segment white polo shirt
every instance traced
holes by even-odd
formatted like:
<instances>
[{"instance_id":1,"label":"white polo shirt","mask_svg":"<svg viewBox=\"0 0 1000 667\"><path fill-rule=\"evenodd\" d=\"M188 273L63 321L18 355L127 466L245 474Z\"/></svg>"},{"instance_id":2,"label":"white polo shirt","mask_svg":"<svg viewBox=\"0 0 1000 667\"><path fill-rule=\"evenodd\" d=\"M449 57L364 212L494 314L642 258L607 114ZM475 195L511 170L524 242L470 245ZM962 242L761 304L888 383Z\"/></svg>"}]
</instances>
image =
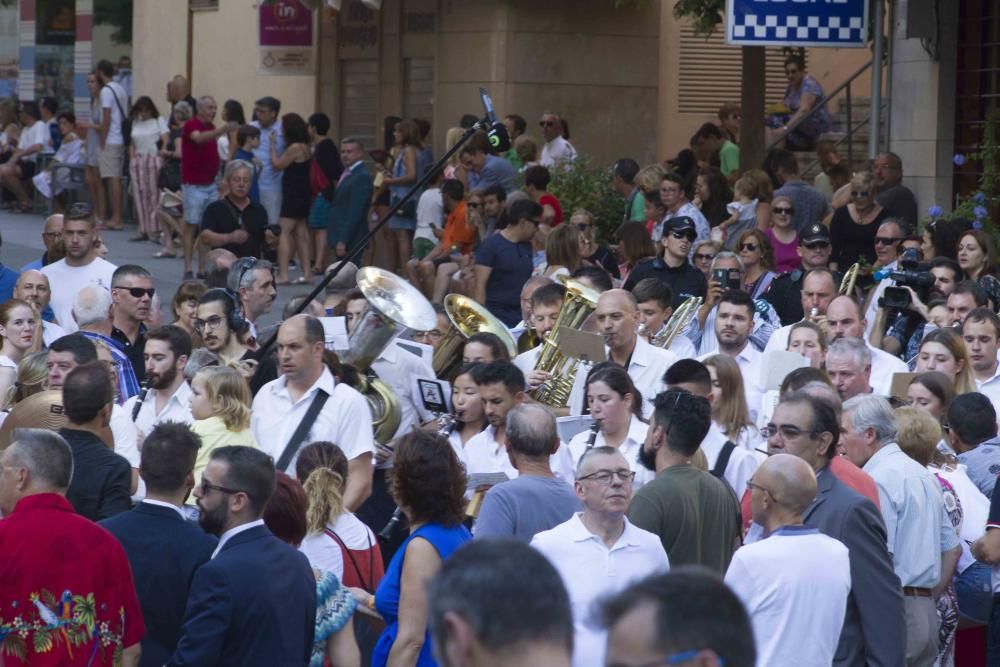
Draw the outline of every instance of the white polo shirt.
<instances>
[{"instance_id":1,"label":"white polo shirt","mask_svg":"<svg viewBox=\"0 0 1000 667\"><path fill-rule=\"evenodd\" d=\"M765 539L744 546L736 551L725 576L725 582L743 602L751 619L757 651L757 664L772 667L828 666L832 665L845 617L847 600L851 587L849 551L842 543L811 528L796 526L781 528Z\"/></svg>"},{"instance_id":2,"label":"white polo shirt","mask_svg":"<svg viewBox=\"0 0 1000 667\"><path fill-rule=\"evenodd\" d=\"M393 341L370 366L380 380L389 385L399 400L401 412L400 424L393 437L397 438L408 433L419 420L417 406L422 400L419 395L415 395L416 385L413 381L414 377L434 378L434 370L419 357L398 347Z\"/></svg>"},{"instance_id":3,"label":"white polo shirt","mask_svg":"<svg viewBox=\"0 0 1000 667\"><path fill-rule=\"evenodd\" d=\"M582 523L581 513L577 513L567 521L550 530L536 534L530 543L546 557L559 573L568 592L574 621L574 644L573 667L590 667L604 664L606 632L589 624L593 604L597 599L619 592L635 581L650 575L669 571L669 560L658 536L634 526L624 517L624 532L610 549Z\"/></svg>"},{"instance_id":4,"label":"white polo shirt","mask_svg":"<svg viewBox=\"0 0 1000 667\"><path fill-rule=\"evenodd\" d=\"M665 372L678 358L673 352L652 346L641 337L636 337L636 343L627 370L637 390L643 395L643 414L646 418L653 413L653 401L658 394L666 389L663 379ZM586 378L590 369L589 365L581 363L578 368L569 400L568 407L572 416L581 415L586 396L585 389ZM606 347L606 353L610 359L610 350Z\"/></svg>"},{"instance_id":5,"label":"white polo shirt","mask_svg":"<svg viewBox=\"0 0 1000 667\"><path fill-rule=\"evenodd\" d=\"M191 390L189 385L185 380L170 397L162 410L158 414L156 410L158 390L150 389L140 408L134 424L144 435L148 435L155 425L163 421L173 421L191 425L195 421L190 411ZM138 397L134 396L127 400L123 406L123 410L130 418Z\"/></svg>"},{"instance_id":6,"label":"white polo shirt","mask_svg":"<svg viewBox=\"0 0 1000 667\"><path fill-rule=\"evenodd\" d=\"M356 390L346 384L337 382L326 366L315 383L294 404L287 389L287 379L284 375L264 385L258 392L252 404L251 430L262 451L272 456L276 463L308 410L316 393L322 389L329 397L299 448L316 441L330 441L339 446L349 461L361 456L375 454L371 412L367 399ZM294 470L297 453L291 459L285 471Z\"/></svg>"},{"instance_id":7,"label":"white polo shirt","mask_svg":"<svg viewBox=\"0 0 1000 667\"><path fill-rule=\"evenodd\" d=\"M633 483L633 491L655 478L655 472L649 470L638 461L638 455L647 435L648 425L643 422L633 415L630 420L628 432L625 439L618 448L629 464L630 469L637 474ZM570 467L568 473L562 471L560 476L572 483L575 478L575 469L587 448L586 444L590 434L589 429L579 433L572 438L566 447L562 448L567 450ZM604 434L598 430L593 446L598 447L607 445Z\"/></svg>"},{"instance_id":8,"label":"white polo shirt","mask_svg":"<svg viewBox=\"0 0 1000 667\"><path fill-rule=\"evenodd\" d=\"M746 490L746 482L752 477L759 465L759 460L752 452L746 449L739 443L738 438L733 442L736 446L731 454L723 474L724 480L729 484L736 494L736 498L741 498ZM706 437L702 442L701 447L707 459L709 471L713 470L724 445L729 440L713 421Z\"/></svg>"},{"instance_id":9,"label":"white polo shirt","mask_svg":"<svg viewBox=\"0 0 1000 667\"><path fill-rule=\"evenodd\" d=\"M503 472L511 479L517 478L519 472L511 464L504 444L496 441L496 428L489 424L484 430L467 441L464 448L464 455L467 474Z\"/></svg>"}]
</instances>

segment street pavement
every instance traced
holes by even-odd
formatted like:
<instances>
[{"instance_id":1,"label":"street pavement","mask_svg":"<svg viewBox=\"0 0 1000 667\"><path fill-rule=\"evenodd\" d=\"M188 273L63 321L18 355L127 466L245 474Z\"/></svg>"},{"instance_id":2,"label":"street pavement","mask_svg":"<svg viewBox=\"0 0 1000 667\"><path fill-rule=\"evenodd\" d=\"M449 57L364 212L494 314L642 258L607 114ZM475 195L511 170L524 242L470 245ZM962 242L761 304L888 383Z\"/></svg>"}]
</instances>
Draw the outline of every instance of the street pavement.
<instances>
[{"instance_id":1,"label":"street pavement","mask_svg":"<svg viewBox=\"0 0 1000 667\"><path fill-rule=\"evenodd\" d=\"M152 273L155 287L160 300L164 324L174 320L170 307L172 297L182 280L183 270L181 259L153 258L153 254L163 248L159 244L150 242L129 242L137 233L135 225L127 225L124 231L101 231L101 238L108 245L109 253L106 259L116 265L131 264L141 265ZM45 216L30 214L16 214L0 210L0 234L3 242L0 248L0 260L6 266L16 271L26 264L35 260L43 253L41 234ZM271 312L259 320L258 325L266 326L279 320L283 308L289 299L300 294L309 294L310 286L281 286ZM293 270L292 275L300 275Z\"/></svg>"}]
</instances>

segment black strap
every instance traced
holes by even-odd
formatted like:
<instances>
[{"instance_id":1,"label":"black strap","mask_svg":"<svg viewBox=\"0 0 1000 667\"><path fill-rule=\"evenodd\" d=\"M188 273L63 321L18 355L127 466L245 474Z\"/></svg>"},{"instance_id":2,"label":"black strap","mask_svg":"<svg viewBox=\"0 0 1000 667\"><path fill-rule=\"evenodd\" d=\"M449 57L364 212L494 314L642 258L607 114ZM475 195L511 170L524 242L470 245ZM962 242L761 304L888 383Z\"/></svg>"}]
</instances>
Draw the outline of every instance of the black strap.
<instances>
[{"instance_id":1,"label":"black strap","mask_svg":"<svg viewBox=\"0 0 1000 667\"><path fill-rule=\"evenodd\" d=\"M357 577L361 584L363 589L370 593L375 593L371 583L374 577L374 555L372 549L371 533L366 531L366 538L368 542L369 566L369 575L370 579L366 581L350 549L346 545L337 533L325 527L324 532L336 541L343 552L347 554L352 566L357 574Z\"/></svg>"},{"instance_id":2,"label":"black strap","mask_svg":"<svg viewBox=\"0 0 1000 667\"><path fill-rule=\"evenodd\" d=\"M282 471L286 469L299 446L306 438L319 413L329 396L324 390L318 390L312 401L308 410L296 429L277 462L276 469Z\"/></svg>"},{"instance_id":3,"label":"black strap","mask_svg":"<svg viewBox=\"0 0 1000 667\"><path fill-rule=\"evenodd\" d=\"M719 455L715 464L710 472L714 476L722 480L727 467L733 451L735 450L736 446L733 442L727 440L719 454Z\"/></svg>"}]
</instances>

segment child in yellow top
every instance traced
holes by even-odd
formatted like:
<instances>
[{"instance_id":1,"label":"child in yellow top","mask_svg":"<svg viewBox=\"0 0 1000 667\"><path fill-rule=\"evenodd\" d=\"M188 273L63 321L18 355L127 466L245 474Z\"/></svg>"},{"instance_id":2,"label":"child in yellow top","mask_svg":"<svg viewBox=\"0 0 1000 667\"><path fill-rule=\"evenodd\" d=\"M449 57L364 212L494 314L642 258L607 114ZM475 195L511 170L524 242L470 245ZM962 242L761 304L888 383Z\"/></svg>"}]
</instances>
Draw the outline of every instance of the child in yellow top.
<instances>
[{"instance_id":1,"label":"child in yellow top","mask_svg":"<svg viewBox=\"0 0 1000 667\"><path fill-rule=\"evenodd\" d=\"M195 421L191 428L201 439L202 445L198 452L194 469L195 483L200 483L202 473L207 466L214 448L233 445L243 445L259 447L250 429L250 409L252 398L247 382L237 370L222 366L208 366L199 370L191 381L191 410Z\"/></svg>"}]
</instances>

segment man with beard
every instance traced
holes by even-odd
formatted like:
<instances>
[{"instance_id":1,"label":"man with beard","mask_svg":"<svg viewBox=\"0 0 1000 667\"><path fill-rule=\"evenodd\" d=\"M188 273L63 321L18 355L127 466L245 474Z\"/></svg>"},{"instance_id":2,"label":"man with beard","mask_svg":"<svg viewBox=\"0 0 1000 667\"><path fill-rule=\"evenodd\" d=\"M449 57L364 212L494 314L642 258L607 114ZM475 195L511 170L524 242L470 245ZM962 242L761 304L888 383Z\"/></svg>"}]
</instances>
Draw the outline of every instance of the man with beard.
<instances>
[{"instance_id":1,"label":"man with beard","mask_svg":"<svg viewBox=\"0 0 1000 667\"><path fill-rule=\"evenodd\" d=\"M95 243L97 239L96 224L90 207L85 204L74 204L66 214L62 234L66 255L63 259L43 267L41 271L48 278L51 289L51 303L57 322L70 334L78 328L72 318L72 303L77 292L83 285L92 283L110 288L116 266L99 257L95 251Z\"/></svg>"},{"instance_id":2,"label":"man with beard","mask_svg":"<svg viewBox=\"0 0 1000 667\"><path fill-rule=\"evenodd\" d=\"M487 364L482 364L473 370L473 377L483 402L485 417L489 424L486 429L469 439L465 447L467 473L503 473L512 479L518 477L518 472L511 462L506 449L506 416L509 411L526 400L524 375L512 362L495 361Z\"/></svg>"},{"instance_id":3,"label":"man with beard","mask_svg":"<svg viewBox=\"0 0 1000 667\"><path fill-rule=\"evenodd\" d=\"M749 338L754 325L754 300L743 290L729 290L720 297L714 326L719 345L719 354L731 357L737 362L743 378L745 394L752 421L756 419L756 415L761 403L763 380L761 354L751 343ZM697 359L702 362L712 354L705 354Z\"/></svg>"},{"instance_id":4,"label":"man with beard","mask_svg":"<svg viewBox=\"0 0 1000 667\"><path fill-rule=\"evenodd\" d=\"M240 257L230 268L227 283L230 292L238 295L243 315L248 324L250 338L260 338L256 325L259 318L270 312L277 295L274 271L274 267L271 262L250 257Z\"/></svg>"},{"instance_id":5,"label":"man with beard","mask_svg":"<svg viewBox=\"0 0 1000 667\"><path fill-rule=\"evenodd\" d=\"M40 313L44 313L48 307L51 296L51 291L48 279L40 270L29 269L20 274L15 285L13 296L28 302L35 306L36 310ZM66 334L65 330L56 323L42 320L42 334L44 346L48 346L56 339Z\"/></svg>"},{"instance_id":6,"label":"man with beard","mask_svg":"<svg viewBox=\"0 0 1000 667\"><path fill-rule=\"evenodd\" d=\"M621 289L614 289L600 294L593 316L597 320L598 332L604 336L608 360L625 367L635 386L643 398L643 415L650 415L653 398L664 388L663 377L667 369L676 361L677 357L673 352L652 346L636 334L639 318L638 304L631 293ZM572 415L581 414L584 402L586 378L589 368L581 364L577 371L568 406Z\"/></svg>"},{"instance_id":7,"label":"man with beard","mask_svg":"<svg viewBox=\"0 0 1000 667\"><path fill-rule=\"evenodd\" d=\"M141 383L145 378L145 368L143 352L145 344L146 322L150 317L152 300L155 293L151 274L139 265L124 265L116 269L112 277L111 293L114 305L111 338L116 341L129 358L137 378Z\"/></svg>"},{"instance_id":8,"label":"man with beard","mask_svg":"<svg viewBox=\"0 0 1000 667\"><path fill-rule=\"evenodd\" d=\"M656 472L656 478L642 487L636 494L629 507L629 520L639 527L658 535L674 566L695 564L707 567L723 576L739 543L742 530L739 505L736 496L725 482L693 466L691 460L708 432L711 424L711 409L708 400L680 389L672 389L657 396L647 437L639 455L640 462L647 468Z\"/></svg>"},{"instance_id":9,"label":"man with beard","mask_svg":"<svg viewBox=\"0 0 1000 667\"><path fill-rule=\"evenodd\" d=\"M136 413L136 407L139 397L133 397L126 402L124 409L130 416L135 414L134 422L138 430L144 434L150 433L155 425L165 421L187 424L191 424L194 420L190 410L191 390L183 375L183 370L191 354L192 344L190 336L182 329L173 325L167 325L148 332L144 355L148 390Z\"/></svg>"},{"instance_id":10,"label":"man with beard","mask_svg":"<svg viewBox=\"0 0 1000 667\"><path fill-rule=\"evenodd\" d=\"M226 365L242 361L248 356L249 349L239 338L249 330L247 322L237 310L235 298L226 290L217 288L206 291L199 300L194 323L196 331L201 335L205 348L219 356L221 363Z\"/></svg>"},{"instance_id":11,"label":"man with beard","mask_svg":"<svg viewBox=\"0 0 1000 667\"><path fill-rule=\"evenodd\" d=\"M622 454L614 447L594 447L581 456L575 475L574 489L583 506L583 512L576 513L567 521L550 530L536 534L530 543L546 557L559 573L567 590L574 613L574 667L583 667L603 663L607 632L590 624L589 614L592 603L605 596L619 592L633 582L649 575L666 572L670 566L667 554L655 535L633 524L626 516L632 494L632 481L635 475Z\"/></svg>"},{"instance_id":12,"label":"man with beard","mask_svg":"<svg viewBox=\"0 0 1000 667\"><path fill-rule=\"evenodd\" d=\"M200 510L199 523L207 533L219 536L220 540L210 560L198 569L192 581L181 635L175 652L166 664L171 667L194 665L273 665L308 664L312 648L316 618L316 583L311 566L304 555L272 534L260 517L275 488L275 470L271 457L254 447L227 446L215 449L194 493Z\"/></svg>"},{"instance_id":13,"label":"man with beard","mask_svg":"<svg viewBox=\"0 0 1000 667\"><path fill-rule=\"evenodd\" d=\"M186 520L182 508L195 484L193 468L201 444L199 438L184 424L164 423L155 426L144 441L140 467L147 491L145 498L131 510L101 522L101 526L114 535L125 549L134 579L147 632L142 642L142 665L164 665L177 647L189 594L190 583L198 569L209 560L218 540Z\"/></svg>"}]
</instances>

